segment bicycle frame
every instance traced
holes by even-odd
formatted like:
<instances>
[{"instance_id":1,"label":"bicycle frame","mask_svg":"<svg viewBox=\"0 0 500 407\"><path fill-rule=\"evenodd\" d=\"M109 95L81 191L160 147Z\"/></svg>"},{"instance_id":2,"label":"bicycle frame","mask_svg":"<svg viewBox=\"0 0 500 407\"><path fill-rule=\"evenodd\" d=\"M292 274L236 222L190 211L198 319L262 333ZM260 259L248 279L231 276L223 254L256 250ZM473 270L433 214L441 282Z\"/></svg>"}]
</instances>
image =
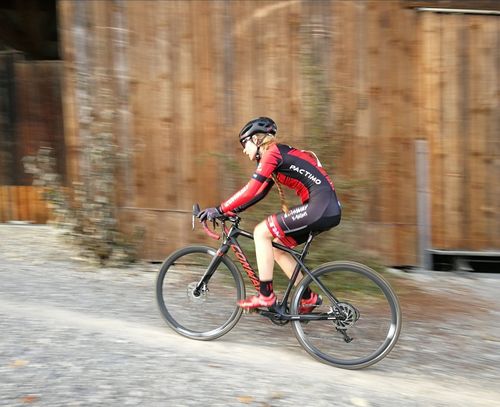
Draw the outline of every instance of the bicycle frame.
<instances>
[{"instance_id":1,"label":"bicycle frame","mask_svg":"<svg viewBox=\"0 0 500 407\"><path fill-rule=\"evenodd\" d=\"M271 245L276 254L288 257L286 271L290 278L282 299L271 306L256 307L254 311L280 327L290 323L300 345L314 358L333 366L349 369L356 369L366 367L381 360L392 350L400 334L402 322L401 310L397 296L386 280L371 268L359 263L348 261L335 261L322 264L311 271L304 263L316 233L310 235L301 249L288 248L279 240ZM240 237L255 240L253 234L238 227L242 219L236 214L228 213L218 216L220 231L207 227L207 217L214 211L200 211L196 203L193 207L193 229L196 216L200 220L206 234L220 241L217 249L197 244L181 248L172 253L163 263L156 282L156 297L162 316L170 327L179 334L192 339L209 340L218 338L232 330L242 317L243 309L238 303L245 295L245 279L236 263L240 263L255 288L260 291L260 282L257 274L239 242ZM303 302L304 294L309 292L308 286L315 294L321 294L322 298ZM237 261L229 257L229 249L234 251ZM353 346L341 344L342 338L345 344L354 342ZM302 272L305 280L300 280ZM311 308L305 306L308 301ZM362 323L356 324L363 317Z\"/></svg>"},{"instance_id":2,"label":"bicycle frame","mask_svg":"<svg viewBox=\"0 0 500 407\"><path fill-rule=\"evenodd\" d=\"M233 251L238 261L241 265L255 288L259 292L260 284L258 276L241 247L238 241L239 236L254 240L253 234L238 227L238 222L234 222L228 230L225 224L222 220L223 239L222 243L198 284L195 290L195 294L202 291L219 265L223 256L227 254L230 247ZM298 251L275 242L272 242L273 247L288 253L294 258L297 264L287 286L281 303L277 303L274 308L276 312L268 311L259 311L266 316L278 314L280 318L285 320L296 319L306 320L311 319L331 319L329 318L322 318L316 314L290 315L286 309L289 298L300 271L304 272L311 277L313 281L317 284L335 308L338 302L337 298L314 276L304 263L304 260L308 252L313 239L314 235L310 234L301 251ZM212 238L219 239L219 236L211 234Z\"/></svg>"}]
</instances>

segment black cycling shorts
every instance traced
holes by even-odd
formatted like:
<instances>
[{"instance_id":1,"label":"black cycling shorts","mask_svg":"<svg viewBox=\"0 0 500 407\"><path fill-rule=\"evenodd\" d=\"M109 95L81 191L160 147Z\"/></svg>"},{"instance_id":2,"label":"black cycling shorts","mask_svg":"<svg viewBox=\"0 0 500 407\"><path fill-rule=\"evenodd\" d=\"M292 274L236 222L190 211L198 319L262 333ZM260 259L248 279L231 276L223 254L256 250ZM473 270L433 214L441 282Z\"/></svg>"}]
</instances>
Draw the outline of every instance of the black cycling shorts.
<instances>
[{"instance_id":1,"label":"black cycling shorts","mask_svg":"<svg viewBox=\"0 0 500 407\"><path fill-rule=\"evenodd\" d=\"M330 229L336 226L340 223L341 215L341 209L340 204L336 196L335 191L327 189L322 189L312 193L308 202L291 208L288 213L281 212L268 217L266 221L267 226L273 236L278 239L285 245L289 247L294 247L306 241L311 231L319 233Z\"/></svg>"}]
</instances>

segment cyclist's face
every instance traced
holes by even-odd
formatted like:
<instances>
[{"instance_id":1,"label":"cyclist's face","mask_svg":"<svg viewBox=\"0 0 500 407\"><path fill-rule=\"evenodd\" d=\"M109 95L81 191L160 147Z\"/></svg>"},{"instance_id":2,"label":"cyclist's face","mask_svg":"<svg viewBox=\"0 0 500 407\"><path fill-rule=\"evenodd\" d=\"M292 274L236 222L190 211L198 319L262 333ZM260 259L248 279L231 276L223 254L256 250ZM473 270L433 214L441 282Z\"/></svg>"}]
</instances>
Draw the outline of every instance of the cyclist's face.
<instances>
[{"instance_id":1,"label":"cyclist's face","mask_svg":"<svg viewBox=\"0 0 500 407\"><path fill-rule=\"evenodd\" d=\"M248 139L245 143L243 151L249 158L251 161L255 160L255 159L257 152L257 147L255 143L250 139Z\"/></svg>"}]
</instances>

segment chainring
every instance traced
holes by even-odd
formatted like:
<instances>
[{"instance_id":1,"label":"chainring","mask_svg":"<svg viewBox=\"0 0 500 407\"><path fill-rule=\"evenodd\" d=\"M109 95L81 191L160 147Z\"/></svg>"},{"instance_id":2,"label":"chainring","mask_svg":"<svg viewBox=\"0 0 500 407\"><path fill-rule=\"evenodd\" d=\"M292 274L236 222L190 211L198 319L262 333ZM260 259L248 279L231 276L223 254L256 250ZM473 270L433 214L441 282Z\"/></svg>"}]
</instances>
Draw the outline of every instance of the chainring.
<instances>
[{"instance_id":1,"label":"chainring","mask_svg":"<svg viewBox=\"0 0 500 407\"><path fill-rule=\"evenodd\" d=\"M283 326L289 323L291 321L287 319L280 319L278 314L274 315L276 316L269 317L270 321L274 324L279 326ZM288 314L290 313L289 308L287 304L285 308L285 313ZM269 308L270 310L272 309L270 308Z\"/></svg>"},{"instance_id":2,"label":"chainring","mask_svg":"<svg viewBox=\"0 0 500 407\"><path fill-rule=\"evenodd\" d=\"M283 326L289 323L290 321L288 320L276 318L270 317L272 318L269 318L273 324L280 326Z\"/></svg>"}]
</instances>

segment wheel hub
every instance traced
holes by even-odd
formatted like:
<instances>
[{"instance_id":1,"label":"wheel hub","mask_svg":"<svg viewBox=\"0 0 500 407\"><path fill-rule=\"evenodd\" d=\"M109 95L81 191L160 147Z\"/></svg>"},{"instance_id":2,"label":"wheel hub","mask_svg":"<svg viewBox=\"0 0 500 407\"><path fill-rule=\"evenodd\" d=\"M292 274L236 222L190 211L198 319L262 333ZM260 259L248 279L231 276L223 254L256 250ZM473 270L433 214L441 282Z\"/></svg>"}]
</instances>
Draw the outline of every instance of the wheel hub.
<instances>
[{"instance_id":1,"label":"wheel hub","mask_svg":"<svg viewBox=\"0 0 500 407\"><path fill-rule=\"evenodd\" d=\"M188 283L187 291L187 295L190 300L194 302L202 302L206 300L208 291L209 291L207 286L206 288L206 285L202 286L200 290L197 292L196 288L198 284L198 282L193 282L189 284Z\"/></svg>"}]
</instances>

